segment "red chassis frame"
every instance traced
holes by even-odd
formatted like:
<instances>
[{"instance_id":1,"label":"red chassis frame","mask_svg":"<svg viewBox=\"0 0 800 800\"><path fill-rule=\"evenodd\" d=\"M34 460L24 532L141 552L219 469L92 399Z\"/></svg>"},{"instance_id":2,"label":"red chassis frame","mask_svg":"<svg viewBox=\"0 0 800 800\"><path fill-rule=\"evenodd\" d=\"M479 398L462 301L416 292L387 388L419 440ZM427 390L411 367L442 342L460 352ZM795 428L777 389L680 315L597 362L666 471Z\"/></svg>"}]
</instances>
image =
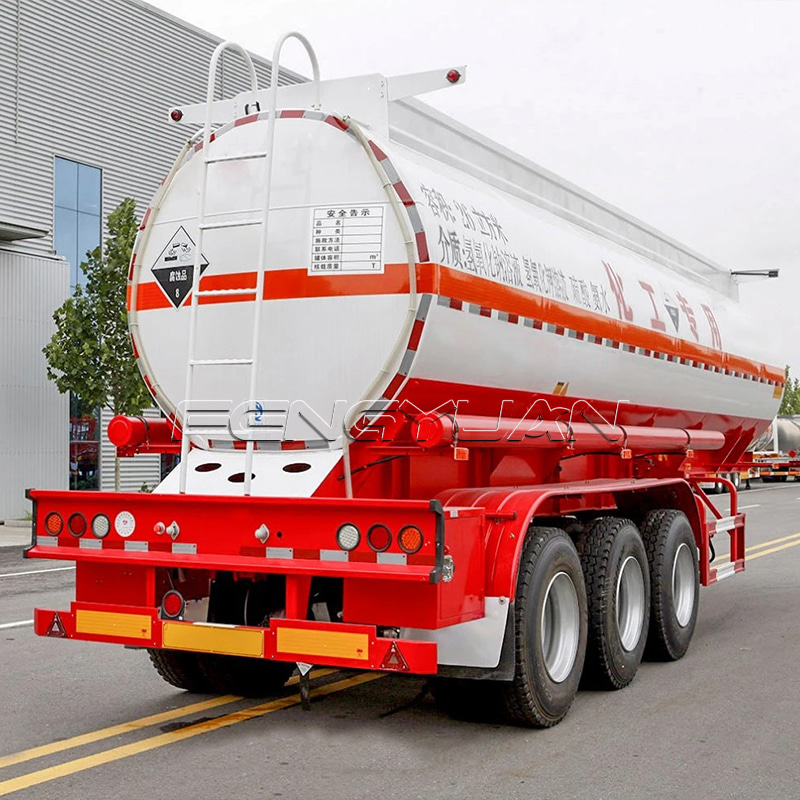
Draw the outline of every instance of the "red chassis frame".
<instances>
[{"instance_id":1,"label":"red chassis frame","mask_svg":"<svg viewBox=\"0 0 800 800\"><path fill-rule=\"evenodd\" d=\"M527 529L534 518L616 512L639 521L650 508L673 507L682 509L692 524L700 555L700 581L705 586L744 569L744 515L738 512L736 491L729 480L697 472L682 478L626 478L589 480L513 488L455 489L432 501L318 497L301 499L33 491L33 541L25 556L76 561L76 599L66 611L35 609L36 634L148 647L213 652L335 666L432 674L437 672L437 644L397 638L397 628L435 629L483 617L485 596L514 598L519 560ZM285 575L285 618L270 620L268 627L198 623L166 618L161 604L168 590L178 588L185 601L202 596L218 570L240 576ZM313 578L341 578L344 602L341 622L321 622L308 620L309 595ZM731 512L724 518L701 490L699 482L720 481L730 490ZM718 569L711 565L710 538L725 531L731 539L731 561ZM419 528L424 543L416 554L403 554L397 543L399 530L410 525ZM347 553L336 546L336 530L344 523L355 524L362 533L358 545ZM384 525L392 532L391 546L381 553L369 548L366 533L375 525ZM103 539L92 535L92 524L97 514L108 518L110 530ZM48 517L59 513L63 528L57 536L49 532ZM71 531L71 520L81 514L86 526L82 536ZM129 523L116 523L121 514Z\"/></svg>"}]
</instances>

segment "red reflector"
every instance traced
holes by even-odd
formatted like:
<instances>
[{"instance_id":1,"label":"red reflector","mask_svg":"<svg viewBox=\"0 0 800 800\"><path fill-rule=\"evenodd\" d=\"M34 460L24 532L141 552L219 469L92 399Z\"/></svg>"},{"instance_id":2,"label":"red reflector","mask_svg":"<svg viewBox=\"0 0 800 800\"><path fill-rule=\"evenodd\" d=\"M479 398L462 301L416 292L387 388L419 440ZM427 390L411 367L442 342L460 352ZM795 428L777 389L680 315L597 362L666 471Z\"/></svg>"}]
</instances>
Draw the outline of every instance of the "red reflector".
<instances>
[{"instance_id":1,"label":"red reflector","mask_svg":"<svg viewBox=\"0 0 800 800\"><path fill-rule=\"evenodd\" d=\"M45 519L45 528L47 533L52 536L57 536L63 531L63 519L58 512L50 512Z\"/></svg>"},{"instance_id":2,"label":"red reflector","mask_svg":"<svg viewBox=\"0 0 800 800\"><path fill-rule=\"evenodd\" d=\"M176 619L182 615L185 607L185 602L181 594L173 589L164 594L162 601L162 608L163 616L172 619Z\"/></svg>"},{"instance_id":3,"label":"red reflector","mask_svg":"<svg viewBox=\"0 0 800 800\"><path fill-rule=\"evenodd\" d=\"M178 122L183 118L183 112L179 109L174 109L170 112L170 116L173 121Z\"/></svg>"},{"instance_id":4,"label":"red reflector","mask_svg":"<svg viewBox=\"0 0 800 800\"><path fill-rule=\"evenodd\" d=\"M87 528L87 522L85 517L80 513L75 512L68 518L68 528L71 534L76 537L82 536L85 532Z\"/></svg>"},{"instance_id":5,"label":"red reflector","mask_svg":"<svg viewBox=\"0 0 800 800\"><path fill-rule=\"evenodd\" d=\"M388 549L391 543L391 533L387 526L380 524L375 524L369 530L367 534L367 542L372 549L377 552L382 552Z\"/></svg>"},{"instance_id":6,"label":"red reflector","mask_svg":"<svg viewBox=\"0 0 800 800\"><path fill-rule=\"evenodd\" d=\"M446 76L447 80L451 83L456 83L461 79L461 74L457 69L452 69L448 71Z\"/></svg>"},{"instance_id":7,"label":"red reflector","mask_svg":"<svg viewBox=\"0 0 800 800\"><path fill-rule=\"evenodd\" d=\"M393 641L387 652L380 666L381 670L409 671L409 666L402 654L396 641Z\"/></svg>"},{"instance_id":8,"label":"red reflector","mask_svg":"<svg viewBox=\"0 0 800 800\"><path fill-rule=\"evenodd\" d=\"M57 638L67 638L67 633L59 614L55 613L51 622L45 634L45 636Z\"/></svg>"}]
</instances>

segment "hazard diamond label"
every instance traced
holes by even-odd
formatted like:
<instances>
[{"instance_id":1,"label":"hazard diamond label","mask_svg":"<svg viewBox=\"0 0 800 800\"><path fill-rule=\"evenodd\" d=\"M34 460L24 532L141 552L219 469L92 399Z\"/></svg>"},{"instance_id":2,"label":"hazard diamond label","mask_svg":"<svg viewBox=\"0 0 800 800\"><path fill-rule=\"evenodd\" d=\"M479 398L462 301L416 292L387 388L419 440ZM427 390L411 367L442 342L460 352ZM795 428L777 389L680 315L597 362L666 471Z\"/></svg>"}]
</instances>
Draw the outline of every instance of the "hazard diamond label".
<instances>
[{"instance_id":1,"label":"hazard diamond label","mask_svg":"<svg viewBox=\"0 0 800 800\"><path fill-rule=\"evenodd\" d=\"M59 638L67 638L67 633L64 625L60 617L59 613L56 612L53 617L51 622L44 636Z\"/></svg>"},{"instance_id":2,"label":"hazard diamond label","mask_svg":"<svg viewBox=\"0 0 800 800\"><path fill-rule=\"evenodd\" d=\"M379 668L385 670L406 671L410 670L408 664L401 653L396 641L393 641L387 652Z\"/></svg>"},{"instance_id":3,"label":"hazard diamond label","mask_svg":"<svg viewBox=\"0 0 800 800\"><path fill-rule=\"evenodd\" d=\"M171 238L151 269L154 276L170 302L177 308L181 306L191 290L193 281L195 257L195 244L182 225ZM208 261L201 253L200 266L201 275L209 265Z\"/></svg>"}]
</instances>

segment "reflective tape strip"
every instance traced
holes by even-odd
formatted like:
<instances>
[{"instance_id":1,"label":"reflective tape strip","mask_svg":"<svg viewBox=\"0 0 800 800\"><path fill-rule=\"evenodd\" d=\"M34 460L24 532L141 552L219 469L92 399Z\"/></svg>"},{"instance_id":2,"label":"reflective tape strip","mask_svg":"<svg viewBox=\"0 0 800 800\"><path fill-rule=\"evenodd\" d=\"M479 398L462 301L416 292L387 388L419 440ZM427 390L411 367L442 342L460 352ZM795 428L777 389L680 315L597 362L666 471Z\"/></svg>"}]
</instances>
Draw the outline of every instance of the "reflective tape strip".
<instances>
[{"instance_id":1,"label":"reflective tape strip","mask_svg":"<svg viewBox=\"0 0 800 800\"><path fill-rule=\"evenodd\" d=\"M735 523L735 519L732 515L728 517L724 517L717 520L715 529L717 533L721 533L726 532L733 528Z\"/></svg>"},{"instance_id":2,"label":"reflective tape strip","mask_svg":"<svg viewBox=\"0 0 800 800\"><path fill-rule=\"evenodd\" d=\"M149 615L94 611L95 610L77 609L75 631L79 633L149 640L151 636L152 620Z\"/></svg>"},{"instance_id":3,"label":"reflective tape strip","mask_svg":"<svg viewBox=\"0 0 800 800\"><path fill-rule=\"evenodd\" d=\"M735 574L735 563L729 561L729 563L722 565L716 569L715 578L717 582L724 579L729 577Z\"/></svg>"},{"instance_id":4,"label":"reflective tape strip","mask_svg":"<svg viewBox=\"0 0 800 800\"><path fill-rule=\"evenodd\" d=\"M438 306L515 324L521 324L525 327L543 331L551 335L566 336L575 340L603 346L610 348L645 357L726 375L730 377L781 387L780 381L721 367L707 363L632 345L613 339L586 333L551 323L544 323L539 320L520 316L447 297L439 294L435 300Z\"/></svg>"}]
</instances>

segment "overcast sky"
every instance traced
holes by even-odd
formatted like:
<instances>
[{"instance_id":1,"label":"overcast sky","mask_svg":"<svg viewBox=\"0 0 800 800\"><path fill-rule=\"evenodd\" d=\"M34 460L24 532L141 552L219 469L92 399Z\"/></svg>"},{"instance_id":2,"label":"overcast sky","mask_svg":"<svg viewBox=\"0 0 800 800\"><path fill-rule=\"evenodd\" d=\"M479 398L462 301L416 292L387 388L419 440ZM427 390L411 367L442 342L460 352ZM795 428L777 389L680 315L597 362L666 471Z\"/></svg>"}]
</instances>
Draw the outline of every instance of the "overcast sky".
<instances>
[{"instance_id":1,"label":"overcast sky","mask_svg":"<svg viewBox=\"0 0 800 800\"><path fill-rule=\"evenodd\" d=\"M467 84L423 97L431 104L669 234L730 269L781 268L781 279L755 281L741 287L742 301L763 317L763 337L777 340L777 356L800 370L800 0L661 0L657 2L569 2L557 0L277 0L258 3L248 0L150 0L153 4L215 34L237 41L268 58L280 33L296 29L310 38L317 52L323 79L378 72L388 75L468 64ZM287 66L304 74L311 73L300 44L288 43L285 49Z\"/></svg>"}]
</instances>

